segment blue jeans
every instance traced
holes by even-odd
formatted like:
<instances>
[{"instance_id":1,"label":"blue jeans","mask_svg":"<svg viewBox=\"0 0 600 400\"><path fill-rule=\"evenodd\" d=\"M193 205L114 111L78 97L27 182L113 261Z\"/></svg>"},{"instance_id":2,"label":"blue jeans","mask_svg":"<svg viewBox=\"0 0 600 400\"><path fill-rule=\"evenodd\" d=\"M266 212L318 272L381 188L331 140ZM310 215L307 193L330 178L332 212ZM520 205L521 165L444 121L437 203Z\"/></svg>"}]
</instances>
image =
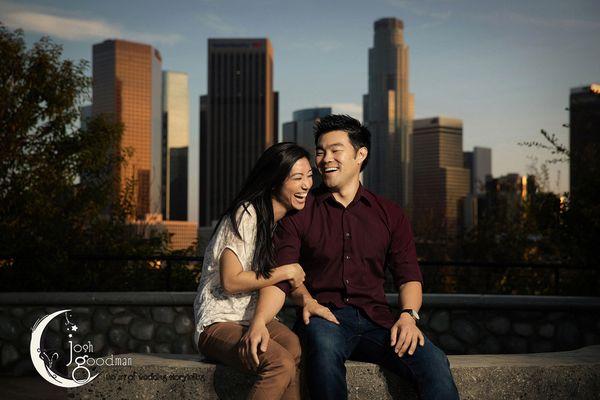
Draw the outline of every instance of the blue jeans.
<instances>
[{"instance_id":1,"label":"blue jeans","mask_svg":"<svg viewBox=\"0 0 600 400\"><path fill-rule=\"evenodd\" d=\"M420 399L455 399L459 398L446 355L425 337L425 346L418 346L414 354L399 357L390 345L390 331L372 322L356 308L349 306L341 308L330 307L341 325L337 325L319 317L311 317L309 325L305 325L301 318L297 321L294 329L302 341L304 353L306 357L306 370L311 400L327 399L338 400L347 398L347 390L345 361L349 359L373 363L380 365L394 373L407 378L416 384Z\"/></svg>"}]
</instances>

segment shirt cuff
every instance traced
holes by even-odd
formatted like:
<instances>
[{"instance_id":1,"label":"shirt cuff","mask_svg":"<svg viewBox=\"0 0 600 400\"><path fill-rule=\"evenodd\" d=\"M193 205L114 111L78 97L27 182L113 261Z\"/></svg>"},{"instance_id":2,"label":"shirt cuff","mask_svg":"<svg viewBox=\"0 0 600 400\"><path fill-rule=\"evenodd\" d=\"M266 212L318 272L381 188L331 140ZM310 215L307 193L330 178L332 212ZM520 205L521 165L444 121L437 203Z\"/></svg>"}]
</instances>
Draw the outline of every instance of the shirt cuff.
<instances>
[{"instance_id":1,"label":"shirt cuff","mask_svg":"<svg viewBox=\"0 0 600 400\"><path fill-rule=\"evenodd\" d=\"M402 270L392 274L394 279L395 284L396 288L405 283L413 281L417 281L423 283L422 274L418 265L419 264L413 265L406 265L402 267Z\"/></svg>"},{"instance_id":2,"label":"shirt cuff","mask_svg":"<svg viewBox=\"0 0 600 400\"><path fill-rule=\"evenodd\" d=\"M286 296L290 293L292 289L291 284L287 281L282 281L274 285L277 287L281 290L286 294Z\"/></svg>"}]
</instances>

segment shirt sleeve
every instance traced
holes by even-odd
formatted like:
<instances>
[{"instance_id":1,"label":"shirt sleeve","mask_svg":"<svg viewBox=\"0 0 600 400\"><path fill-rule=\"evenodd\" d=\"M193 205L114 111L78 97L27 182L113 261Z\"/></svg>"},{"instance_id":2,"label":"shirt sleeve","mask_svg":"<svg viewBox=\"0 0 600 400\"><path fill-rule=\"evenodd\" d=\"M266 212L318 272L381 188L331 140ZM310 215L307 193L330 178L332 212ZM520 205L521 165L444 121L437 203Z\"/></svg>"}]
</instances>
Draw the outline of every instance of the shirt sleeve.
<instances>
[{"instance_id":1,"label":"shirt sleeve","mask_svg":"<svg viewBox=\"0 0 600 400\"><path fill-rule=\"evenodd\" d=\"M274 234L274 240L276 259L276 264L279 266L299 262L300 256L301 239L298 227L298 222L292 216L281 219ZM275 285L288 295L291 290L291 286L288 281L282 281Z\"/></svg>"},{"instance_id":2,"label":"shirt sleeve","mask_svg":"<svg viewBox=\"0 0 600 400\"><path fill-rule=\"evenodd\" d=\"M249 270L251 267L251 260L254 255L252 249L254 248L256 232L256 218L252 206L245 207L240 207L236 213L236 220L238 223L238 231L240 236L237 235L229 218L224 222L224 241L223 246L218 256L219 260L225 249L229 249L236 255L244 270Z\"/></svg>"},{"instance_id":3,"label":"shirt sleeve","mask_svg":"<svg viewBox=\"0 0 600 400\"><path fill-rule=\"evenodd\" d=\"M392 217L392 236L391 243L387 258L389 267L396 287L411 281L418 281L422 283L422 275L417 260L415 244L410 222L402 210L397 208Z\"/></svg>"}]
</instances>

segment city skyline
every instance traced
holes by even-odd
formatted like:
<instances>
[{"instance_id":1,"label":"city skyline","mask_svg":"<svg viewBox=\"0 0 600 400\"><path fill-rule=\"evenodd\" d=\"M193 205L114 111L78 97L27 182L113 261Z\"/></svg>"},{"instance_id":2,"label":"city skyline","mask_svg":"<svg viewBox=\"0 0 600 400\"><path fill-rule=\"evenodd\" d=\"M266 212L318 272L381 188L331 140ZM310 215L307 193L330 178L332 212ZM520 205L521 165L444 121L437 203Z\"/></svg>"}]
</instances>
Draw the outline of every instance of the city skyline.
<instances>
[{"instance_id":1,"label":"city skyline","mask_svg":"<svg viewBox=\"0 0 600 400\"><path fill-rule=\"evenodd\" d=\"M147 42L163 54L163 69L183 71L190 75L190 165L197 165L198 129L198 96L206 91L206 44L209 37L270 37L276 54L274 84L280 93L279 121L289 121L293 110L321 106L332 106L334 112L347 112L362 119L361 95L367 92L367 50L372 44L372 28L374 21L382 17L393 17L404 21L406 41L411 46L410 87L415 96L415 119L436 115L449 115L464 120L464 149L481 146L493 148L493 175L512 173L526 174L532 161L528 156L538 156L539 162L550 157L546 153L517 145L521 141L538 140L540 128L554 133L568 146L568 130L561 125L568 122L569 89L597 81L600 76L600 51L592 39L600 30L599 5L589 1L571 2L567 5L556 2L509 3L501 5L462 2L412 2L384 0L367 5L356 2L333 2L328 5L252 3L203 1L199 3L181 2L171 5L167 18L159 2L142 7L113 2L81 5L73 2L4 2L0 5L1 21L11 28L22 27L29 43L46 33L65 47L64 58L91 60L91 44L113 37ZM568 191L568 165L553 166L549 190ZM556 187L557 169L561 170L560 187ZM262 6L270 6L267 17ZM191 168L190 176L199 175ZM198 192L190 186L190 193Z\"/></svg>"}]
</instances>

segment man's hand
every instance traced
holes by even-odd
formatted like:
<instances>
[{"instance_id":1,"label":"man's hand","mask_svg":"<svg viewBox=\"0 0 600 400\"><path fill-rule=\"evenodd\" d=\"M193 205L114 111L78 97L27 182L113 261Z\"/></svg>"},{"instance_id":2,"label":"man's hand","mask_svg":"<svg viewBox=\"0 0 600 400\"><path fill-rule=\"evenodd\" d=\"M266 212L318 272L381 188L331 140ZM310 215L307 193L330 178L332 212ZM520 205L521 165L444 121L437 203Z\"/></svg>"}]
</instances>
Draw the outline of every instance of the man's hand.
<instances>
[{"instance_id":1,"label":"man's hand","mask_svg":"<svg viewBox=\"0 0 600 400\"><path fill-rule=\"evenodd\" d=\"M317 316L336 324L340 324L335 316L330 309L318 303L316 299L311 299L306 302L303 308L303 319L305 324L308 325L310 321L310 316Z\"/></svg>"},{"instance_id":2,"label":"man's hand","mask_svg":"<svg viewBox=\"0 0 600 400\"><path fill-rule=\"evenodd\" d=\"M288 264L281 267L285 269L287 274L287 278L290 284L294 288L296 288L303 284L305 277L305 273L300 264L296 263Z\"/></svg>"},{"instance_id":3,"label":"man's hand","mask_svg":"<svg viewBox=\"0 0 600 400\"><path fill-rule=\"evenodd\" d=\"M238 353L241 361L245 368L252 370L256 370L259 364L258 351L259 346L262 353L266 352L270 338L269 332L265 324L261 321L253 320L249 328L241 338L238 347Z\"/></svg>"},{"instance_id":4,"label":"man's hand","mask_svg":"<svg viewBox=\"0 0 600 400\"><path fill-rule=\"evenodd\" d=\"M406 353L408 348L408 355L413 355L417 345L424 346L424 337L421 331L416 325L416 321L407 313L402 313L397 321L391 329L391 345L400 358Z\"/></svg>"}]
</instances>

